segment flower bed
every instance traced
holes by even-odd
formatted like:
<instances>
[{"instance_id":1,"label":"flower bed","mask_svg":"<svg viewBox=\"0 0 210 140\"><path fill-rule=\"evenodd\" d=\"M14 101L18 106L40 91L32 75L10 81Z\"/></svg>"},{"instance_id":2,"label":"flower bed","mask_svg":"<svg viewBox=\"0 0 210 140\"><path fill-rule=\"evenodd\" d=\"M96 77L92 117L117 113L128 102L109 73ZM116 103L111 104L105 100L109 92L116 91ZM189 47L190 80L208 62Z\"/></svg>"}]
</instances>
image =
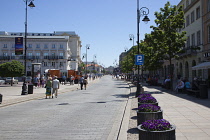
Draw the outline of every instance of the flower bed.
<instances>
[{"instance_id":1,"label":"flower bed","mask_svg":"<svg viewBox=\"0 0 210 140\"><path fill-rule=\"evenodd\" d=\"M174 140L176 139L175 132L176 127L175 126L170 124L167 120L163 119L160 119L156 120L148 120L144 122L140 125L138 126L139 132L139 139L148 140Z\"/></svg>"},{"instance_id":2,"label":"flower bed","mask_svg":"<svg viewBox=\"0 0 210 140\"><path fill-rule=\"evenodd\" d=\"M148 120L161 119L163 118L162 112L163 112L159 106L150 104L143 104L139 106L137 112L137 125L139 125L143 122Z\"/></svg>"}]
</instances>

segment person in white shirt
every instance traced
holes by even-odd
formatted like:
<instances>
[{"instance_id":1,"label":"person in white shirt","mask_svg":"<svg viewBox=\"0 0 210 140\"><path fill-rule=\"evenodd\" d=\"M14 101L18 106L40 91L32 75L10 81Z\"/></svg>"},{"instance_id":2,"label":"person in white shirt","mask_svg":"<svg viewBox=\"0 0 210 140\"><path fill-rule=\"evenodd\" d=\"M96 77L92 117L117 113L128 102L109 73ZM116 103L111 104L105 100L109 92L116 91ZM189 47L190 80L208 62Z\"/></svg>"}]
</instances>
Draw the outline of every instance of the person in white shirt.
<instances>
[{"instance_id":1,"label":"person in white shirt","mask_svg":"<svg viewBox=\"0 0 210 140\"><path fill-rule=\"evenodd\" d=\"M179 89L183 89L185 85L182 79L181 78L178 82L176 87L175 90L176 91L178 92Z\"/></svg>"},{"instance_id":2,"label":"person in white shirt","mask_svg":"<svg viewBox=\"0 0 210 140\"><path fill-rule=\"evenodd\" d=\"M53 87L52 98L53 98L54 93L55 95L56 99L58 95L58 91L60 84L59 79L58 81L57 76L55 76L55 78L52 82L52 89Z\"/></svg>"}]
</instances>

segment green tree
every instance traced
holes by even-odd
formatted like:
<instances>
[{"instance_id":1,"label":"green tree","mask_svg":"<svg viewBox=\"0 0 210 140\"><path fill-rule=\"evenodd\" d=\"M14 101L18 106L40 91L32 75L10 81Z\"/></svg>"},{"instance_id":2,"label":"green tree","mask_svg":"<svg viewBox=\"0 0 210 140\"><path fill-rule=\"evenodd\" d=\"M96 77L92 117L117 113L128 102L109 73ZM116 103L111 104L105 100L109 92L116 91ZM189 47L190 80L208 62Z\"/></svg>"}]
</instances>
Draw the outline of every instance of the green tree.
<instances>
[{"instance_id":1,"label":"green tree","mask_svg":"<svg viewBox=\"0 0 210 140\"><path fill-rule=\"evenodd\" d=\"M21 62L13 60L14 61L3 63L4 64L0 64L0 76L5 77L19 77L23 75L24 73L24 67ZM11 81L11 85L12 87L12 83Z\"/></svg>"},{"instance_id":2,"label":"green tree","mask_svg":"<svg viewBox=\"0 0 210 140\"><path fill-rule=\"evenodd\" d=\"M157 56L162 56L160 57L164 59L162 60L168 60L170 64L170 75L172 76L171 78L173 79L173 75L172 62L171 62L173 58L177 58L179 54L183 52L183 47L185 44L186 38L185 36L186 32L178 32L178 29L182 29L185 21L184 18L184 13L181 6L178 8L176 5L172 6L171 7L170 2L167 2L164 8L160 8L160 12L155 12L155 15L157 19L155 20L156 26L157 27L153 26L150 27L154 30L152 33L152 38L157 47L153 48L157 51L158 50Z\"/></svg>"}]
</instances>

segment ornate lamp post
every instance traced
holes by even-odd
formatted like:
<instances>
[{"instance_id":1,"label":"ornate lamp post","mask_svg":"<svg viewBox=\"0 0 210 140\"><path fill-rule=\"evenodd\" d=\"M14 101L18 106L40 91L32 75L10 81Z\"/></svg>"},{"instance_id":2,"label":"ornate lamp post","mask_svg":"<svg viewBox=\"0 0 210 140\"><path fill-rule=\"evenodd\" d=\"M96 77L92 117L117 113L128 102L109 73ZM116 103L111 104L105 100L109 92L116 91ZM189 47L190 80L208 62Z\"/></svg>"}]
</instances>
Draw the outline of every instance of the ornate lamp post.
<instances>
[{"instance_id":1,"label":"ornate lamp post","mask_svg":"<svg viewBox=\"0 0 210 140\"><path fill-rule=\"evenodd\" d=\"M149 20L150 22L150 20L147 15L149 14L149 9L147 7L143 7L139 9L139 0L137 0L137 38L138 52L138 56L140 53L140 46L139 41L140 43L139 37L140 33L139 35L140 21L140 17L144 16L143 20L141 20L147 23ZM140 68L138 64L138 71L137 84L136 97L137 97L139 93L140 95L140 87L141 89L140 81L140 77L139 72Z\"/></svg>"},{"instance_id":2,"label":"ornate lamp post","mask_svg":"<svg viewBox=\"0 0 210 140\"><path fill-rule=\"evenodd\" d=\"M26 64L26 59L27 45L27 8L28 6L31 7L35 7L34 3L33 5L33 0L26 0L24 1L25 3L26 8L25 6L25 13L26 11L25 16L25 40L24 45L25 43L24 59L24 73L25 77L24 75L24 80L22 88L22 92L21 95L26 95L27 93L27 88L26 81L25 81L27 73ZM28 4L28 2L30 2L29 5Z\"/></svg>"}]
</instances>

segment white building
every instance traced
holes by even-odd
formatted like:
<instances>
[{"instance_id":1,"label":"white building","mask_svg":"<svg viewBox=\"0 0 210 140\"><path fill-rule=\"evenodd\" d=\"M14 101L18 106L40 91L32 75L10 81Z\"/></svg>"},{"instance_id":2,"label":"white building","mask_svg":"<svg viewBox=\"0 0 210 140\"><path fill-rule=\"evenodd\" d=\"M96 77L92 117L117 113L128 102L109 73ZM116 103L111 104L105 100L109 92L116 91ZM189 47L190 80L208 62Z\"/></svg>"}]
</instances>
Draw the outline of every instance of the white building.
<instances>
[{"instance_id":1,"label":"white building","mask_svg":"<svg viewBox=\"0 0 210 140\"><path fill-rule=\"evenodd\" d=\"M81 63L80 55L81 53L81 44L80 37L74 32L68 32L62 31L64 32L44 33L28 33L27 36L26 63L26 67L27 75L30 76L31 74L32 67L32 63L41 63L42 68L41 69L41 74L44 74L45 69L58 69L62 71L60 72L64 72L68 70L78 70L78 64ZM18 60L24 64L24 59L25 45L23 40L23 55L15 55L15 37L23 37L24 39L25 34L21 32L10 32L0 31L0 63L4 63L13 60Z\"/></svg>"}]
</instances>

